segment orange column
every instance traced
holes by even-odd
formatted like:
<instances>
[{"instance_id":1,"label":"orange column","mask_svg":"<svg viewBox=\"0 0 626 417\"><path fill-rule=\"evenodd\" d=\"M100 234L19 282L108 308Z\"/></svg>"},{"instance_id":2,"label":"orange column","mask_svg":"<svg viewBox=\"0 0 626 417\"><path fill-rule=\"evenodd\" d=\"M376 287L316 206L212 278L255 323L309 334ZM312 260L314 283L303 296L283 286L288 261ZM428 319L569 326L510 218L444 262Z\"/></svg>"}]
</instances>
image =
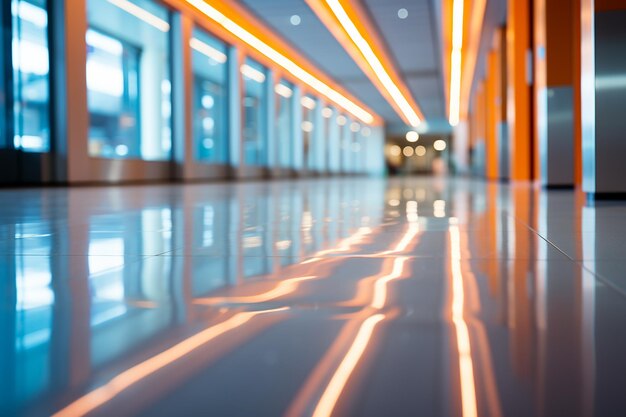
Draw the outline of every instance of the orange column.
<instances>
[{"instance_id":1,"label":"orange column","mask_svg":"<svg viewBox=\"0 0 626 417\"><path fill-rule=\"evenodd\" d=\"M498 168L498 149L497 138L498 102L497 93L499 77L498 58L498 50L492 50L487 57L486 101L486 131L485 140L486 162L486 179L496 179L499 177Z\"/></svg>"},{"instance_id":2,"label":"orange column","mask_svg":"<svg viewBox=\"0 0 626 417\"><path fill-rule=\"evenodd\" d=\"M476 129L476 141L474 145L475 164L474 165L476 174L481 176L485 175L485 157L484 153L485 147L485 83L482 79L478 84L476 92L475 119Z\"/></svg>"},{"instance_id":3,"label":"orange column","mask_svg":"<svg viewBox=\"0 0 626 417\"><path fill-rule=\"evenodd\" d=\"M497 146L498 178L503 179L509 179L510 175L510 155L508 145L507 112L507 68L506 61L507 57L506 50L506 27L500 27L495 31L493 42L493 47L497 57L496 68L495 103L496 142Z\"/></svg>"},{"instance_id":4,"label":"orange column","mask_svg":"<svg viewBox=\"0 0 626 417\"><path fill-rule=\"evenodd\" d=\"M509 127L511 164L511 180L533 180L533 138L531 126L531 83L529 69L532 63L528 61L530 57L531 38L530 29L530 7L529 0L509 0L507 22L507 95L508 99L507 106L507 119Z\"/></svg>"}]
</instances>

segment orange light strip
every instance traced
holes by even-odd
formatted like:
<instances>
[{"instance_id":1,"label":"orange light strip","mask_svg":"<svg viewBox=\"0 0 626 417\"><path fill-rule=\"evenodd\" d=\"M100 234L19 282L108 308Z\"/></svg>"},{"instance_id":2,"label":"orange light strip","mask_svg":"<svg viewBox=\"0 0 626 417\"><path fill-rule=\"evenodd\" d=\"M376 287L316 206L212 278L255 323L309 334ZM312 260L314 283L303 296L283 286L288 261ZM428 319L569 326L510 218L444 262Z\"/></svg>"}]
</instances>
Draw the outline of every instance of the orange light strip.
<instances>
[{"instance_id":1,"label":"orange light strip","mask_svg":"<svg viewBox=\"0 0 626 417\"><path fill-rule=\"evenodd\" d=\"M346 32L350 37L361 53L377 77L398 107L411 126L416 127L422 122L416 111L412 106L393 80L377 55L358 29L353 21L344 8L339 0L325 0L328 5Z\"/></svg>"},{"instance_id":2,"label":"orange light strip","mask_svg":"<svg viewBox=\"0 0 626 417\"><path fill-rule=\"evenodd\" d=\"M372 124L376 122L377 117L342 94L303 68L291 59L286 56L237 23L213 6L207 3L203 0L184 0L190 5L240 40L260 53L278 65L291 75L339 106L366 124Z\"/></svg>"},{"instance_id":3,"label":"orange light strip","mask_svg":"<svg viewBox=\"0 0 626 417\"><path fill-rule=\"evenodd\" d=\"M450 267L452 278L452 303L451 307L452 319L455 328L459 361L460 382L462 406L462 413L463 417L477 417L477 407L475 383L470 339L468 327L464 317L464 307L465 301L464 286L464 282L461 265L461 247L459 226L457 218L451 218L449 230L450 244Z\"/></svg>"},{"instance_id":4,"label":"orange light strip","mask_svg":"<svg viewBox=\"0 0 626 417\"><path fill-rule=\"evenodd\" d=\"M120 373L107 383L79 398L53 415L53 417L78 417L86 415L114 398L123 391L167 366L216 338L239 327L258 315L288 310L288 307L267 310L239 313L224 321L195 334L164 351Z\"/></svg>"},{"instance_id":5,"label":"orange light strip","mask_svg":"<svg viewBox=\"0 0 626 417\"><path fill-rule=\"evenodd\" d=\"M368 346L375 328L377 324L385 318L385 314L376 314L366 319L361 325L353 343L350 347L347 353L332 377L314 411L312 417L330 417L349 379Z\"/></svg>"},{"instance_id":6,"label":"orange light strip","mask_svg":"<svg viewBox=\"0 0 626 417\"><path fill-rule=\"evenodd\" d=\"M422 113L392 61L387 55L384 44L360 2L353 0L306 0L307 3L326 27L368 77L400 117L409 125L416 127L420 124L423 118Z\"/></svg>"},{"instance_id":7,"label":"orange light strip","mask_svg":"<svg viewBox=\"0 0 626 417\"><path fill-rule=\"evenodd\" d=\"M454 126L458 125L460 117L461 72L462 68L463 25L464 13L464 0L453 0L452 30L452 44L450 60L450 76L449 99L449 121L450 125Z\"/></svg>"}]
</instances>

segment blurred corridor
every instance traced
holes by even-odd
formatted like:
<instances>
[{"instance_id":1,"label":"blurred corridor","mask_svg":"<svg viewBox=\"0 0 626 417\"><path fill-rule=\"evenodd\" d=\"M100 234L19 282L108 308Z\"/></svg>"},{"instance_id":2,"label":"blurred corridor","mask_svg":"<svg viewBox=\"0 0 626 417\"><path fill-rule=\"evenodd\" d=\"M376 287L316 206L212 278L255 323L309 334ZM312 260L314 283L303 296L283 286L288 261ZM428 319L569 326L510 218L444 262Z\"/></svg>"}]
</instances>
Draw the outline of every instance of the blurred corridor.
<instances>
[{"instance_id":1,"label":"blurred corridor","mask_svg":"<svg viewBox=\"0 0 626 417\"><path fill-rule=\"evenodd\" d=\"M0 9L0 417L170 417L618 417L626 414L626 0L1 0Z\"/></svg>"}]
</instances>

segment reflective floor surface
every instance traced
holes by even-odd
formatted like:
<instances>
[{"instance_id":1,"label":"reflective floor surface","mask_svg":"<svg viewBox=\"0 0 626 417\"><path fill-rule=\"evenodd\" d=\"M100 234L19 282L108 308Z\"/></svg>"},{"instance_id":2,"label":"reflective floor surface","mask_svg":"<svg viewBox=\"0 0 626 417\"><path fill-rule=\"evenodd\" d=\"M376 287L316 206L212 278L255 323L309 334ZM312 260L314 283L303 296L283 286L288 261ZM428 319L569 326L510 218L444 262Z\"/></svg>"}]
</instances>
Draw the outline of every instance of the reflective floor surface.
<instances>
[{"instance_id":1,"label":"reflective floor surface","mask_svg":"<svg viewBox=\"0 0 626 417\"><path fill-rule=\"evenodd\" d=\"M626 202L589 204L575 191L546 191L522 185L512 187L475 181L430 178L382 179L346 178L257 183L0 190L0 307L0 415L76 417L81 416L315 416L466 416L620 416L626 409Z\"/></svg>"}]
</instances>

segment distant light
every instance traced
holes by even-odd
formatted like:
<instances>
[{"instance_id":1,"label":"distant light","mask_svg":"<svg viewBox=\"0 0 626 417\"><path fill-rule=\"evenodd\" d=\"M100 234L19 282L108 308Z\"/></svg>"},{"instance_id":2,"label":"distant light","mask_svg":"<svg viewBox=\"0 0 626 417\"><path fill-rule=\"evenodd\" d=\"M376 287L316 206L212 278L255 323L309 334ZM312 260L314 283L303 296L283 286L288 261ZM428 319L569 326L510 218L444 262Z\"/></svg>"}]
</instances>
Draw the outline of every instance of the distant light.
<instances>
[{"instance_id":1,"label":"distant light","mask_svg":"<svg viewBox=\"0 0 626 417\"><path fill-rule=\"evenodd\" d=\"M189 42L190 47L200 53L204 55L210 59L218 63L222 64L227 61L227 56L222 52L218 50L196 38L191 38Z\"/></svg>"},{"instance_id":2,"label":"distant light","mask_svg":"<svg viewBox=\"0 0 626 417\"><path fill-rule=\"evenodd\" d=\"M290 17L290 22L293 26L297 26L300 25L301 21L301 17L299 15L295 14Z\"/></svg>"},{"instance_id":3,"label":"distant light","mask_svg":"<svg viewBox=\"0 0 626 417\"><path fill-rule=\"evenodd\" d=\"M202 107L206 109L210 109L214 107L214 100L213 96L206 94L208 95L204 95L201 100Z\"/></svg>"},{"instance_id":4,"label":"distant light","mask_svg":"<svg viewBox=\"0 0 626 417\"><path fill-rule=\"evenodd\" d=\"M360 130L360 126L359 123L355 122L353 122L352 124L351 122L350 129L351 131L356 133L357 132Z\"/></svg>"},{"instance_id":5,"label":"distant light","mask_svg":"<svg viewBox=\"0 0 626 417\"><path fill-rule=\"evenodd\" d=\"M211 117L205 117L202 121L203 129L204 129L209 131L213 129L215 124L215 120Z\"/></svg>"},{"instance_id":6,"label":"distant light","mask_svg":"<svg viewBox=\"0 0 626 417\"><path fill-rule=\"evenodd\" d=\"M214 146L214 141L210 138L205 138L203 141L203 147L207 149L212 149Z\"/></svg>"},{"instance_id":7,"label":"distant light","mask_svg":"<svg viewBox=\"0 0 626 417\"><path fill-rule=\"evenodd\" d=\"M400 8L397 13L398 17L398 18L402 19L406 19L408 16L408 10L405 8Z\"/></svg>"},{"instance_id":8,"label":"distant light","mask_svg":"<svg viewBox=\"0 0 626 417\"><path fill-rule=\"evenodd\" d=\"M446 149L446 143L444 140L438 139L440 140L436 140L433 145L434 149L438 151L442 151Z\"/></svg>"},{"instance_id":9,"label":"distant light","mask_svg":"<svg viewBox=\"0 0 626 417\"><path fill-rule=\"evenodd\" d=\"M115 147L115 153L120 156L126 156L128 153L128 148L126 145L120 144Z\"/></svg>"},{"instance_id":10,"label":"distant light","mask_svg":"<svg viewBox=\"0 0 626 417\"><path fill-rule=\"evenodd\" d=\"M275 89L274 89L277 94L285 98L290 98L293 94L293 93L292 89L281 83L279 83L275 85Z\"/></svg>"},{"instance_id":11,"label":"distant light","mask_svg":"<svg viewBox=\"0 0 626 417\"><path fill-rule=\"evenodd\" d=\"M322 115L324 118L328 118L332 117L333 113L333 111L331 108L327 107L325 107L322 111Z\"/></svg>"},{"instance_id":12,"label":"distant light","mask_svg":"<svg viewBox=\"0 0 626 417\"><path fill-rule=\"evenodd\" d=\"M243 74L245 78L249 79L258 83L263 83L266 78L264 73L246 64L243 64L240 69L241 73Z\"/></svg>"},{"instance_id":13,"label":"distant light","mask_svg":"<svg viewBox=\"0 0 626 417\"><path fill-rule=\"evenodd\" d=\"M419 134L417 132L413 131L408 131L405 136L407 141L410 142L417 142L419 138Z\"/></svg>"},{"instance_id":14,"label":"distant light","mask_svg":"<svg viewBox=\"0 0 626 417\"><path fill-rule=\"evenodd\" d=\"M426 149L424 146L420 145L418 145L415 149L415 154L420 157L425 155L426 153Z\"/></svg>"},{"instance_id":15,"label":"distant light","mask_svg":"<svg viewBox=\"0 0 626 417\"><path fill-rule=\"evenodd\" d=\"M15 134L14 139L14 144L16 148L23 148L32 150L43 149L45 148L44 144L44 140L41 136L31 135L24 135L20 136Z\"/></svg>"},{"instance_id":16,"label":"distant light","mask_svg":"<svg viewBox=\"0 0 626 417\"><path fill-rule=\"evenodd\" d=\"M27 2L18 2L18 14L20 18L29 22L41 28L47 27L48 21L47 15L46 11L42 8L38 7Z\"/></svg>"},{"instance_id":17,"label":"distant light","mask_svg":"<svg viewBox=\"0 0 626 417\"><path fill-rule=\"evenodd\" d=\"M307 96L305 96L301 98L301 102L302 106L310 110L313 110L316 106L316 101L311 98Z\"/></svg>"},{"instance_id":18,"label":"distant light","mask_svg":"<svg viewBox=\"0 0 626 417\"><path fill-rule=\"evenodd\" d=\"M126 0L108 0L108 2L141 20L150 25L163 32L168 32L170 29L170 25L165 21L154 15L142 8Z\"/></svg>"},{"instance_id":19,"label":"distant light","mask_svg":"<svg viewBox=\"0 0 626 417\"><path fill-rule=\"evenodd\" d=\"M390 155L394 156L398 156L400 155L402 151L399 145L394 145L390 147L389 150Z\"/></svg>"},{"instance_id":20,"label":"distant light","mask_svg":"<svg viewBox=\"0 0 626 417\"><path fill-rule=\"evenodd\" d=\"M347 120L345 116L341 115L337 117L337 124L341 126L345 125L347 122Z\"/></svg>"},{"instance_id":21,"label":"distant light","mask_svg":"<svg viewBox=\"0 0 626 417\"><path fill-rule=\"evenodd\" d=\"M388 201L388 204L393 207L395 207L399 206L400 202L400 201L396 199L392 199Z\"/></svg>"},{"instance_id":22,"label":"distant light","mask_svg":"<svg viewBox=\"0 0 626 417\"><path fill-rule=\"evenodd\" d=\"M312 132L314 127L313 123L309 121L303 121L301 125L303 131L309 133L307 132Z\"/></svg>"},{"instance_id":23,"label":"distant light","mask_svg":"<svg viewBox=\"0 0 626 417\"><path fill-rule=\"evenodd\" d=\"M361 134L365 137L369 137L371 134L371 129L367 127L363 127L361 130Z\"/></svg>"},{"instance_id":24,"label":"distant light","mask_svg":"<svg viewBox=\"0 0 626 417\"><path fill-rule=\"evenodd\" d=\"M405 146L407 147L404 147L403 152L404 156L409 157L413 156L414 152L414 151L413 147L409 146Z\"/></svg>"},{"instance_id":25,"label":"distant light","mask_svg":"<svg viewBox=\"0 0 626 417\"><path fill-rule=\"evenodd\" d=\"M433 204L433 213L434 217L441 218L445 217L446 213L446 202L443 200L435 200Z\"/></svg>"}]
</instances>

